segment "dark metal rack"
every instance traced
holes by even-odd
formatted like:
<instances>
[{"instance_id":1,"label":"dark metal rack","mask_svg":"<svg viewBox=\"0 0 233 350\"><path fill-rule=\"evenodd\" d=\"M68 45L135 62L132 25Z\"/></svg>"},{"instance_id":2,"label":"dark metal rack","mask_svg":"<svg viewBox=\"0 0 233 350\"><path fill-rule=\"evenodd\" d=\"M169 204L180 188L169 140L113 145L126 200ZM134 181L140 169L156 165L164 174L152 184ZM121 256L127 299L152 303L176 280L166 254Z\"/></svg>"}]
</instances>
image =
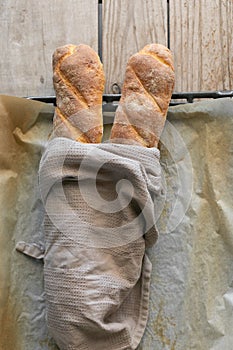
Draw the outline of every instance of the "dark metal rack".
<instances>
[{"instance_id":1,"label":"dark metal rack","mask_svg":"<svg viewBox=\"0 0 233 350\"><path fill-rule=\"evenodd\" d=\"M185 100L187 101L182 103L192 103L195 101L193 100L208 99L214 99L230 97L232 98L233 96L233 90L226 90L222 91L217 91L197 92L178 92L173 93L172 98L170 105L173 105L180 104L180 102L173 101L176 100Z\"/></svg>"},{"instance_id":2,"label":"dark metal rack","mask_svg":"<svg viewBox=\"0 0 233 350\"><path fill-rule=\"evenodd\" d=\"M197 99L215 99L220 98L229 97L233 98L233 90L224 90L226 91L193 92L174 92L171 99L170 106L175 105L183 103L192 103ZM115 110L117 106L117 102L120 100L121 94L104 94L103 97L103 105L108 104L108 103L113 104ZM28 99L35 100L56 105L56 100L55 96L30 96L32 97L27 97ZM179 102L178 100L183 100Z\"/></svg>"},{"instance_id":3,"label":"dark metal rack","mask_svg":"<svg viewBox=\"0 0 233 350\"><path fill-rule=\"evenodd\" d=\"M170 106L173 106L181 104L193 103L195 99L196 100L207 99L215 99L227 97L233 98L233 90L227 90L225 91L221 91L199 92L174 92L171 99ZM103 94L103 120L104 124L109 124L113 123L115 112L117 108L119 100L120 100L121 94ZM39 101L47 103L52 104L56 107L56 100L55 96L32 96L26 98L29 99Z\"/></svg>"}]
</instances>

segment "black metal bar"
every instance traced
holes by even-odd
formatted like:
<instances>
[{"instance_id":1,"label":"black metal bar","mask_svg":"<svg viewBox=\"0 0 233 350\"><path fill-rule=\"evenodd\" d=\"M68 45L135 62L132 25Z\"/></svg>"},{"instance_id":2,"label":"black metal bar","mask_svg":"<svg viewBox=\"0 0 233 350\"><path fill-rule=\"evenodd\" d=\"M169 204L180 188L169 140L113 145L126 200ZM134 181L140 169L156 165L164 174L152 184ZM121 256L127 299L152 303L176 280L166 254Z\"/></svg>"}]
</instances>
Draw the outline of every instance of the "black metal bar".
<instances>
[{"instance_id":1,"label":"black metal bar","mask_svg":"<svg viewBox=\"0 0 233 350\"><path fill-rule=\"evenodd\" d=\"M193 102L194 99L207 98L214 98L212 99L227 97L233 97L233 90L226 90L224 91L215 91L197 92L181 92L173 93L172 98L173 99L185 99L189 102Z\"/></svg>"},{"instance_id":2,"label":"black metal bar","mask_svg":"<svg viewBox=\"0 0 233 350\"><path fill-rule=\"evenodd\" d=\"M229 97L233 98L233 90L227 90L223 91L218 91L196 92L174 92L171 99L173 100L177 100L181 99L185 100L189 103L192 103L194 99L210 98L215 99L220 98ZM25 98L29 99L49 103L56 105L56 100L55 96L31 96ZM103 102L108 103L113 103L115 100L116 102L120 100L121 94L104 94L103 97ZM171 104L175 104L172 101ZM179 102L175 103L179 105Z\"/></svg>"},{"instance_id":3,"label":"black metal bar","mask_svg":"<svg viewBox=\"0 0 233 350\"><path fill-rule=\"evenodd\" d=\"M28 96L30 97L26 97L26 99L34 100L36 101L48 103L55 105L56 105L56 97L54 96Z\"/></svg>"},{"instance_id":4,"label":"black metal bar","mask_svg":"<svg viewBox=\"0 0 233 350\"><path fill-rule=\"evenodd\" d=\"M102 0L99 0L98 3L98 54L100 58L100 59L102 63Z\"/></svg>"},{"instance_id":5,"label":"black metal bar","mask_svg":"<svg viewBox=\"0 0 233 350\"><path fill-rule=\"evenodd\" d=\"M167 46L170 50L170 7L169 0L167 0Z\"/></svg>"}]
</instances>

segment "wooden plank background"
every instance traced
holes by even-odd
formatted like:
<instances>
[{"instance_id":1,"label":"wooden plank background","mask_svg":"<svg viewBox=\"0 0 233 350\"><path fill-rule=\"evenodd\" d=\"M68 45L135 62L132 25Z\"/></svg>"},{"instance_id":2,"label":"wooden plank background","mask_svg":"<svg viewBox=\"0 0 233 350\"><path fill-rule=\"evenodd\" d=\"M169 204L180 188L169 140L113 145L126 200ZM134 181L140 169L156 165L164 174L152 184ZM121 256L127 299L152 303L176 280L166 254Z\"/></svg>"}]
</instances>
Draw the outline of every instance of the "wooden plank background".
<instances>
[{"instance_id":1,"label":"wooden plank background","mask_svg":"<svg viewBox=\"0 0 233 350\"><path fill-rule=\"evenodd\" d=\"M106 78L106 93L119 92L122 85L126 63L131 54L135 53L145 45L153 41L167 45L168 34L167 27L167 4L170 8L170 42L175 61L176 77L175 91L203 91L232 89L233 73L233 0L168 0L114 0L103 0L102 9L102 29L103 49L102 54ZM58 0L54 1L40 0L0 0L0 23L1 27L0 46L1 51L0 68L0 93L19 96L46 96L53 95L51 57L56 47L69 43L86 43L98 51L98 0Z\"/></svg>"},{"instance_id":2,"label":"wooden plank background","mask_svg":"<svg viewBox=\"0 0 233 350\"><path fill-rule=\"evenodd\" d=\"M54 1L42 0L0 0L0 23L1 27L0 46L1 57L0 62L0 93L19 96L45 96L54 95L52 83L52 69L51 60L53 52L58 47L70 43L85 43L97 50L98 46L98 17L97 13L98 5L98 0L58 0Z\"/></svg>"},{"instance_id":3,"label":"wooden plank background","mask_svg":"<svg viewBox=\"0 0 233 350\"><path fill-rule=\"evenodd\" d=\"M222 90L233 89L233 0L203 0L199 1L189 0L170 0L170 31L171 49L174 53L176 77L176 82L175 91L199 91Z\"/></svg>"},{"instance_id":4,"label":"wooden plank background","mask_svg":"<svg viewBox=\"0 0 233 350\"><path fill-rule=\"evenodd\" d=\"M131 55L141 49L147 44L154 42L158 42L167 46L167 0L149 0L145 1L137 0L132 1L126 0L119 0L115 1L105 0L103 2L103 62L107 78L106 87L106 93L118 92L117 85L121 88L127 61Z\"/></svg>"}]
</instances>

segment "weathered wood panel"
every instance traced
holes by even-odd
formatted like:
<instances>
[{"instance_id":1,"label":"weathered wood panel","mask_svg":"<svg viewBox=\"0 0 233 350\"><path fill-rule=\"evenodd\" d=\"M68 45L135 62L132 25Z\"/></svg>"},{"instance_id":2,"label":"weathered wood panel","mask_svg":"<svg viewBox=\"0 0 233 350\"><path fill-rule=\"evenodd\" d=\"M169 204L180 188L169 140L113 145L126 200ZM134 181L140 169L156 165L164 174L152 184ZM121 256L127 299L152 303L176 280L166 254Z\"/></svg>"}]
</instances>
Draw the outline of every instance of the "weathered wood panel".
<instances>
[{"instance_id":1,"label":"weathered wood panel","mask_svg":"<svg viewBox=\"0 0 233 350\"><path fill-rule=\"evenodd\" d=\"M174 51L176 75L176 82L175 91L196 91L225 90L233 88L233 6L232 0L204 0L200 1L176 0L170 0L170 21L171 49Z\"/></svg>"},{"instance_id":2,"label":"weathered wood panel","mask_svg":"<svg viewBox=\"0 0 233 350\"><path fill-rule=\"evenodd\" d=\"M1 27L0 46L1 55L0 66L0 93L20 96L39 95L49 95L54 94L52 83L52 73L51 58L55 48L68 43L77 44L81 42L89 45L96 50L98 46L98 0L65 0L67 1L59 0L54 1L42 0L1 0L0 5L0 23Z\"/></svg>"},{"instance_id":3,"label":"weathered wood panel","mask_svg":"<svg viewBox=\"0 0 233 350\"><path fill-rule=\"evenodd\" d=\"M115 1L107 0L103 0L103 60L106 77L106 93L118 92L116 84L122 86L126 64L130 56L142 48L147 44L154 42L158 42L165 45L167 44L167 0L148 0L144 1L140 0L119 0Z\"/></svg>"}]
</instances>

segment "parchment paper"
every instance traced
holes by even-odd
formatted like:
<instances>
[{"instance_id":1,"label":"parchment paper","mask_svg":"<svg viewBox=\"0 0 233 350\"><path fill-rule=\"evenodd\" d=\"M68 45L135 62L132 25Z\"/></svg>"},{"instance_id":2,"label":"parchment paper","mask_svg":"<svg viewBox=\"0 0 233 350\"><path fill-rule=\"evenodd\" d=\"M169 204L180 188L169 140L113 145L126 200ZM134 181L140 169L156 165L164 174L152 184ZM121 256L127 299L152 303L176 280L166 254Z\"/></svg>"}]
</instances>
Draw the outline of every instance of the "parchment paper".
<instances>
[{"instance_id":1,"label":"parchment paper","mask_svg":"<svg viewBox=\"0 0 233 350\"><path fill-rule=\"evenodd\" d=\"M161 161L166 189L166 198L158 223L160 234L157 244L148 252L153 265L152 280L150 294L150 313L147 327L139 350L226 350L233 350L233 217L232 213L233 191L232 183L233 175L233 101L229 99L219 99L169 108L168 119L161 142ZM39 162L51 130L54 107L46 104L14 97L0 96L1 135L0 140L0 205L1 209L0 240L0 350L53 350L58 349L48 335L45 317L45 305L43 291L43 263L22 255L15 250L15 243L21 240L29 242L43 242L42 224L43 210L38 191L38 181L37 174Z\"/></svg>"},{"instance_id":2,"label":"parchment paper","mask_svg":"<svg viewBox=\"0 0 233 350\"><path fill-rule=\"evenodd\" d=\"M43 293L43 263L24 256L15 250L15 243L23 238L26 242L33 242L34 237L38 238L38 242L43 240L41 226L43 211L38 191L38 167L41 156L51 129L51 120L54 108L49 105L16 97L0 96L0 118L1 122L0 133L0 206L1 210L0 225L0 344L0 350L29 350L56 349L48 339L45 318L45 307Z\"/></svg>"},{"instance_id":3,"label":"parchment paper","mask_svg":"<svg viewBox=\"0 0 233 350\"><path fill-rule=\"evenodd\" d=\"M150 316L145 334L140 349L173 350L233 350L233 188L233 101L228 99L198 102L192 104L170 108L168 118L172 126L168 123L163 136L164 145L161 146L161 156L167 184L167 204L158 224L160 235L158 244L151 249L149 256L153 265L153 272L151 289ZM179 140L179 135L185 141L183 146ZM180 135L175 134L174 126ZM182 207L185 214L182 220ZM193 187L191 199L189 192ZM191 203L187 209L189 199ZM176 226L181 218L180 224Z\"/></svg>"}]
</instances>

